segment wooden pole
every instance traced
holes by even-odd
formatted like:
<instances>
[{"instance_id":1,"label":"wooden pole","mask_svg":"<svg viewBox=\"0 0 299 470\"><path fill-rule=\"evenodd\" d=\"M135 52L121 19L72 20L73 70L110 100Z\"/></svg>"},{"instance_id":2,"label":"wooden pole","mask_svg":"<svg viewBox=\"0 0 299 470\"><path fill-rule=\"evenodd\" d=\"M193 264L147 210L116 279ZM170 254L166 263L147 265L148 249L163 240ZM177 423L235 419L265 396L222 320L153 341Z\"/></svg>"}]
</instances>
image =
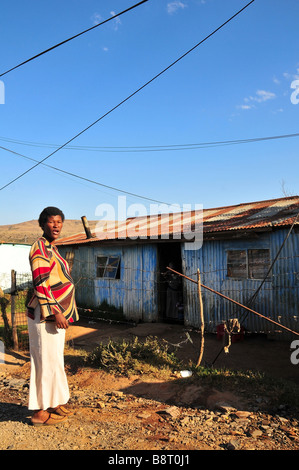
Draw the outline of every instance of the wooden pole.
<instances>
[{"instance_id":1,"label":"wooden pole","mask_svg":"<svg viewBox=\"0 0 299 470\"><path fill-rule=\"evenodd\" d=\"M277 322L259 313L240 303L216 291L211 288L201 284L202 287L222 297L231 302L248 311L272 323L276 325L280 328L288 331L295 335L299 336L299 332L296 332ZM197 283L197 281L178 272L169 267L166 268L171 271L172 271L194 283Z\"/></svg>"},{"instance_id":2,"label":"wooden pole","mask_svg":"<svg viewBox=\"0 0 299 470\"><path fill-rule=\"evenodd\" d=\"M18 340L17 329L16 320L15 305L16 285L16 272L17 271L11 270L11 314L12 328L13 346L15 351L18 351Z\"/></svg>"},{"instance_id":3,"label":"wooden pole","mask_svg":"<svg viewBox=\"0 0 299 470\"><path fill-rule=\"evenodd\" d=\"M89 224L87 220L86 216L82 216L81 218L84 228L86 235L86 236L88 239L92 238L92 234L90 229Z\"/></svg>"},{"instance_id":4,"label":"wooden pole","mask_svg":"<svg viewBox=\"0 0 299 470\"><path fill-rule=\"evenodd\" d=\"M204 323L203 304L202 299L201 284L201 280L200 271L198 268L197 273L198 295L199 299L200 315L201 328L200 326L201 334L201 338L200 351L196 367L199 367L201 363L203 355L204 347Z\"/></svg>"}]
</instances>

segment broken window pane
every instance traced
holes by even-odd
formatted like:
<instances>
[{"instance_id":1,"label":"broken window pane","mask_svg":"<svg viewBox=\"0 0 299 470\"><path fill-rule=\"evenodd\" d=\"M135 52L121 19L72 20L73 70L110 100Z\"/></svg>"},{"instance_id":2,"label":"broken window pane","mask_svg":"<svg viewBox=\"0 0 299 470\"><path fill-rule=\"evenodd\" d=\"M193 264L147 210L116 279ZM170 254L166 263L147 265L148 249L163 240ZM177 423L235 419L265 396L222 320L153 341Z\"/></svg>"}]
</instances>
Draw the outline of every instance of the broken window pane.
<instances>
[{"instance_id":1,"label":"broken window pane","mask_svg":"<svg viewBox=\"0 0 299 470\"><path fill-rule=\"evenodd\" d=\"M120 257L118 256L98 256L97 259L97 277L101 278L116 279L120 279Z\"/></svg>"},{"instance_id":2,"label":"broken window pane","mask_svg":"<svg viewBox=\"0 0 299 470\"><path fill-rule=\"evenodd\" d=\"M266 276L269 269L270 263L270 249L254 249L252 250L248 250L248 268L249 278L256 279L264 279Z\"/></svg>"}]
</instances>

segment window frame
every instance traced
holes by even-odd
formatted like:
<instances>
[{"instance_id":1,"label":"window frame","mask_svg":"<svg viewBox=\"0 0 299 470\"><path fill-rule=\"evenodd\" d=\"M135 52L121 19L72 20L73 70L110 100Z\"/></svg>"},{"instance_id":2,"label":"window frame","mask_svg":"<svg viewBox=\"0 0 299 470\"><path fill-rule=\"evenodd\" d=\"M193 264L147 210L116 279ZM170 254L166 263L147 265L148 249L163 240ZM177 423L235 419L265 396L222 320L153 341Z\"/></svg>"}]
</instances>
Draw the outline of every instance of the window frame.
<instances>
[{"instance_id":1,"label":"window frame","mask_svg":"<svg viewBox=\"0 0 299 470\"><path fill-rule=\"evenodd\" d=\"M248 248L244 249L230 249L226 250L226 268L227 270L226 277L230 279L234 279L241 280L245 279L250 280L263 280L268 272L271 263L270 250L269 248ZM229 263L230 259L229 260L230 253L236 254L237 252L242 253L240 252L245 252L245 257L246 263L244 273L244 275L239 275L229 274L229 270L232 269L233 263ZM258 269L255 269L255 266L258 266L258 263L254 263L258 258L258 256L253 256L253 252L258 252L260 251L267 252L267 256L266 256L268 263L265 267L264 271L260 277L255 277L254 274L258 273ZM267 276L266 280L269 278Z\"/></svg>"},{"instance_id":2,"label":"window frame","mask_svg":"<svg viewBox=\"0 0 299 470\"><path fill-rule=\"evenodd\" d=\"M102 255L98 254L97 256L96 254L96 279L115 280L120 280L121 274L121 256L119 255ZM103 261L102 265L99 265L99 259L105 260L105 262ZM99 275L99 270L103 270L102 271L101 275ZM113 261L118 264L114 265L112 259ZM113 274L115 275L110 275Z\"/></svg>"}]
</instances>

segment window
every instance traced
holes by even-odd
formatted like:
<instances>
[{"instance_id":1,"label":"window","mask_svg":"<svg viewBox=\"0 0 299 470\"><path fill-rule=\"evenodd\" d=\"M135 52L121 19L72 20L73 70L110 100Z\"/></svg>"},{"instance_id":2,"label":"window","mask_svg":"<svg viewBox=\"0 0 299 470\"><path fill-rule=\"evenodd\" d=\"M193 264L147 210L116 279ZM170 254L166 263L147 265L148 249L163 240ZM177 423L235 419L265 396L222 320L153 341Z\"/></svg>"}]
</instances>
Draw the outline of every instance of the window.
<instances>
[{"instance_id":1,"label":"window","mask_svg":"<svg viewBox=\"0 0 299 470\"><path fill-rule=\"evenodd\" d=\"M270 250L266 249L254 249L252 250L248 250L248 277L254 279L264 279L269 269L270 265Z\"/></svg>"},{"instance_id":2,"label":"window","mask_svg":"<svg viewBox=\"0 0 299 470\"><path fill-rule=\"evenodd\" d=\"M232 251L228 251L227 256L227 273L228 277L246 278L247 276L247 255L246 250L234 250Z\"/></svg>"},{"instance_id":3,"label":"window","mask_svg":"<svg viewBox=\"0 0 299 470\"><path fill-rule=\"evenodd\" d=\"M270 264L270 249L252 249L248 250L231 250L227 252L227 277L237 278L260 279L264 279L267 274Z\"/></svg>"},{"instance_id":4,"label":"window","mask_svg":"<svg viewBox=\"0 0 299 470\"><path fill-rule=\"evenodd\" d=\"M96 273L98 278L115 279L120 279L120 257L118 256L98 256L97 259L97 273Z\"/></svg>"}]
</instances>

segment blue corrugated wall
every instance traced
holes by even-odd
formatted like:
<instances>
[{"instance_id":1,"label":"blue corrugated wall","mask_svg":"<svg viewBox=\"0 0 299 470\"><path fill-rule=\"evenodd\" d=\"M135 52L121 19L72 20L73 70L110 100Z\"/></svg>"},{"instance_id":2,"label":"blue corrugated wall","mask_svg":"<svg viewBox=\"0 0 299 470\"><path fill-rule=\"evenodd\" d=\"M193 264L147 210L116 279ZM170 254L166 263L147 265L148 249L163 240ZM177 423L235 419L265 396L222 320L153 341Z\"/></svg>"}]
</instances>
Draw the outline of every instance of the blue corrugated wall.
<instances>
[{"instance_id":1,"label":"blue corrugated wall","mask_svg":"<svg viewBox=\"0 0 299 470\"><path fill-rule=\"evenodd\" d=\"M76 287L76 297L78 305L91 308L98 307L104 302L111 306L122 310L125 317L131 320L150 322L158 320L157 279L157 248L156 244L128 246L118 244L114 246L81 246L77 248L71 247L59 247L59 250L65 258L68 252L73 251L74 255L72 274ZM96 257L101 256L111 256L115 255L120 256L121 261L120 268L121 270L120 279L102 279L96 277Z\"/></svg>"},{"instance_id":2,"label":"blue corrugated wall","mask_svg":"<svg viewBox=\"0 0 299 470\"><path fill-rule=\"evenodd\" d=\"M239 280L227 277L227 250L238 249L270 249L270 263L274 259L283 243L288 231L288 229L260 234L258 238L220 241L204 241L201 251L185 251L182 245L182 252L183 268L187 276L197 280L197 268L201 273L201 283L245 305L261 284L261 280L245 279ZM263 286L251 307L254 310L296 331L299 331L299 311L299 233L292 232L273 267L273 271ZM239 318L248 330L256 332L272 332L278 329L274 325L251 313L247 313L244 309L240 309L230 302L202 288L202 292L204 308L205 324L207 331L215 331L217 325L230 318ZM199 326L199 309L197 289L197 285L185 279L184 283L185 299L185 323L194 326Z\"/></svg>"},{"instance_id":3,"label":"blue corrugated wall","mask_svg":"<svg viewBox=\"0 0 299 470\"><path fill-rule=\"evenodd\" d=\"M158 320L158 252L156 244L119 245L101 246L60 247L59 249L64 257L69 250L75 253L72 275L76 285L76 297L79 305L89 307L97 307L105 300L109 305L122 309L125 317L132 320L150 322ZM227 276L227 251L234 249L270 249L270 263L274 259L285 239L288 229L260 233L257 238L210 241L204 241L202 248L197 251L185 250L182 242L182 272L193 279L197 280L197 269L200 269L202 283L215 290L245 305L261 284L261 280L245 279L236 280ZM294 330L299 331L299 233L293 231L275 263L270 277L264 284L251 308L264 315ZM272 332L277 329L270 323L251 313L237 307L230 302L202 288L206 331L214 332L217 326L226 319L238 317L247 330L254 332ZM199 327L199 309L197 285L184 279L185 325ZM121 278L113 280L96 278L96 257L100 255L119 255L121 259Z\"/></svg>"}]
</instances>

